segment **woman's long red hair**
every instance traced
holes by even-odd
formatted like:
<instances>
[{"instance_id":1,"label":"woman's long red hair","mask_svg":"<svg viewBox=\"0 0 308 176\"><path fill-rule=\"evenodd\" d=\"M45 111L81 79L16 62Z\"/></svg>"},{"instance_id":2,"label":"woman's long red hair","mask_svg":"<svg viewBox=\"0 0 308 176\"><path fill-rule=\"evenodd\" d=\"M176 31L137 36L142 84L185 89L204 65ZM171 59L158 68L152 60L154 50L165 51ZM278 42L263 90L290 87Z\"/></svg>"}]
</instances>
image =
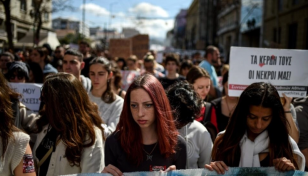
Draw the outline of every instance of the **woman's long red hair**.
<instances>
[{"instance_id":1,"label":"woman's long red hair","mask_svg":"<svg viewBox=\"0 0 308 176\"><path fill-rule=\"evenodd\" d=\"M138 165L143 161L143 144L141 131L139 126L134 120L130 108L130 95L133 90L140 88L144 89L148 93L152 100L154 105L155 113L156 120L155 120L158 139L159 148L162 155L169 157L176 152L175 151L177 143L177 138L178 132L176 128L169 102L164 90L160 82L152 75L148 74L141 76L132 83L129 88L125 97L123 109L120 118L116 131L119 133L119 138L121 145L127 156L131 161Z\"/></svg>"}]
</instances>

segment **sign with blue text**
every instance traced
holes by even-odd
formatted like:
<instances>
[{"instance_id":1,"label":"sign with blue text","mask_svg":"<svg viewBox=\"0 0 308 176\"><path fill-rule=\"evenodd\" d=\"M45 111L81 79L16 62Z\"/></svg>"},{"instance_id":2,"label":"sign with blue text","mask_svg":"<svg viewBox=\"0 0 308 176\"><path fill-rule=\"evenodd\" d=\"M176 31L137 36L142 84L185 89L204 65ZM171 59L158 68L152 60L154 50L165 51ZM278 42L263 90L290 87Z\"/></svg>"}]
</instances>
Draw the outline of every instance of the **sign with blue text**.
<instances>
[{"instance_id":1,"label":"sign with blue text","mask_svg":"<svg viewBox=\"0 0 308 176\"><path fill-rule=\"evenodd\" d=\"M33 111L39 111L40 103L40 97L42 84L28 83L9 83L11 88L11 89L20 94L21 94L20 101L22 103L29 109Z\"/></svg>"}]
</instances>

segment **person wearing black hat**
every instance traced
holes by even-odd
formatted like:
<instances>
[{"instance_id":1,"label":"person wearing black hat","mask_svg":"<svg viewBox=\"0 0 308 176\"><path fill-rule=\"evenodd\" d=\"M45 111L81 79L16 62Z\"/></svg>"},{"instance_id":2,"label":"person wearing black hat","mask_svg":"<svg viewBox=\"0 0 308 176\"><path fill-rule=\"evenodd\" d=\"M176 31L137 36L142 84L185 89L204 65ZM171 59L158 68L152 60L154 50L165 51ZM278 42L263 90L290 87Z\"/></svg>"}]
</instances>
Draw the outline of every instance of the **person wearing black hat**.
<instances>
[{"instance_id":1,"label":"person wearing black hat","mask_svg":"<svg viewBox=\"0 0 308 176\"><path fill-rule=\"evenodd\" d=\"M19 61L15 61L13 62L8 64L8 71L6 75L7 80L10 82L19 83L25 83L29 78L29 70L27 66L24 62Z\"/></svg>"}]
</instances>

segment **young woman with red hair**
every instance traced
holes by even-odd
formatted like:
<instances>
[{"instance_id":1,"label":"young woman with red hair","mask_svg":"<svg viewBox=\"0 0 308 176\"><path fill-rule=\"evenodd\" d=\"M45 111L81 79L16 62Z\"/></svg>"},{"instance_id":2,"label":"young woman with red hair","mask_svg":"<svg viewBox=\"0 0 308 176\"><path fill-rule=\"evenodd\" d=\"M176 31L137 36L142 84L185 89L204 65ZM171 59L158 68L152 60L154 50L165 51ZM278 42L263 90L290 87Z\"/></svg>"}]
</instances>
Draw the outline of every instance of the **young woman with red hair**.
<instances>
[{"instance_id":1,"label":"young woman with red hair","mask_svg":"<svg viewBox=\"0 0 308 176\"><path fill-rule=\"evenodd\" d=\"M149 171L154 171L161 170L165 171L177 169L185 169L186 161L186 148L185 141L178 134L172 114L168 99L160 82L152 75L147 74L142 76L141 76L133 82L129 88L125 97L123 109L115 132L107 138L105 146L105 158L106 166L103 171L103 173L109 173L113 175L122 175L122 172Z\"/></svg>"}]
</instances>

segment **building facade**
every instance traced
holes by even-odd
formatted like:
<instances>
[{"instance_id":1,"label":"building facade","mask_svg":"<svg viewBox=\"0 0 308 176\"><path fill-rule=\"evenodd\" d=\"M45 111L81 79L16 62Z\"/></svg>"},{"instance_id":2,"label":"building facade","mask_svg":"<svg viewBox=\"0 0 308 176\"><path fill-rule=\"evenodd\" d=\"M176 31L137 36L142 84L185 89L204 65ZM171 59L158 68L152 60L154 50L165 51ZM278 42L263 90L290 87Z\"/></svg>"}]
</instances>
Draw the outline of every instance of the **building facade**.
<instances>
[{"instance_id":1,"label":"building facade","mask_svg":"<svg viewBox=\"0 0 308 176\"><path fill-rule=\"evenodd\" d=\"M216 0L193 0L192 4L190 6L187 11L186 19L185 42L185 49L191 49L204 50L208 44L209 45L215 44L217 43L216 38L216 32L217 20L216 16L217 16L216 12L217 4Z\"/></svg>"},{"instance_id":2,"label":"building facade","mask_svg":"<svg viewBox=\"0 0 308 176\"><path fill-rule=\"evenodd\" d=\"M56 18L52 20L52 28L57 31L57 30L61 30L63 33L63 30L67 30L69 32L71 30L76 30L76 34L77 33L83 34L86 38L90 37L90 31L89 27L85 24L83 26L83 22L76 20L74 20L66 18Z\"/></svg>"},{"instance_id":3,"label":"building facade","mask_svg":"<svg viewBox=\"0 0 308 176\"><path fill-rule=\"evenodd\" d=\"M23 0L11 0L11 22L13 34L13 41L18 48L19 43L20 44L22 45L19 41L24 38L31 33L36 29L36 27L34 23L34 19L31 15L34 9L33 8L33 1ZM0 3L0 41L4 42L5 41L7 40L6 35L5 23L5 19L6 19L3 5ZM51 27L51 12L46 12L42 14L42 20L43 22L41 30L42 33L47 33L52 30ZM42 5L45 9L49 9L51 11L52 6L52 2L49 0L43 0Z\"/></svg>"},{"instance_id":4,"label":"building facade","mask_svg":"<svg viewBox=\"0 0 308 176\"><path fill-rule=\"evenodd\" d=\"M308 0L294 0L290 1L284 0L272 0L270 1L264 1L264 5L263 38L262 46L265 47L277 48L294 49L308 49Z\"/></svg>"},{"instance_id":5,"label":"building facade","mask_svg":"<svg viewBox=\"0 0 308 176\"><path fill-rule=\"evenodd\" d=\"M217 34L220 51L221 49L224 54L227 61L230 53L230 47L233 46L237 46L239 45L240 23L240 17L241 7L240 0L221 0L218 5L219 10L217 18L218 22L218 27Z\"/></svg>"},{"instance_id":6,"label":"building facade","mask_svg":"<svg viewBox=\"0 0 308 176\"><path fill-rule=\"evenodd\" d=\"M174 48L183 49L185 49L185 38L186 26L187 20L186 22L187 9L181 9L179 13L176 16L174 22L173 37L172 42L170 42ZM169 35L170 37L170 34Z\"/></svg>"}]
</instances>

